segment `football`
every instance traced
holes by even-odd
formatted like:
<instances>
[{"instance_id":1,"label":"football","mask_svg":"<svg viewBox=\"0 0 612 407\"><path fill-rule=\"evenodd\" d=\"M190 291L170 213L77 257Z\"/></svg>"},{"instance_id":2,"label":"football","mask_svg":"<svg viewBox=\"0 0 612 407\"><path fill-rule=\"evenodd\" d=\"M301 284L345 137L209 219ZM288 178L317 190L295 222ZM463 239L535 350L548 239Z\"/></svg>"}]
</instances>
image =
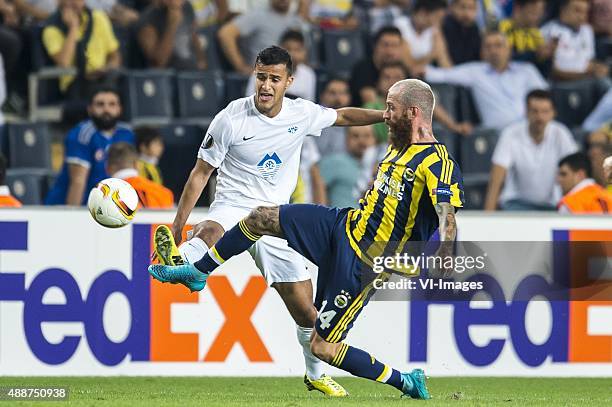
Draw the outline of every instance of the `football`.
<instances>
[{"instance_id":1,"label":"football","mask_svg":"<svg viewBox=\"0 0 612 407\"><path fill-rule=\"evenodd\" d=\"M100 182L90 191L88 199L88 207L92 217L99 224L105 227L112 228L118 228L126 225L131 222L136 212L138 205L138 195L132 186L127 182L121 179L115 178L109 178Z\"/></svg>"}]
</instances>

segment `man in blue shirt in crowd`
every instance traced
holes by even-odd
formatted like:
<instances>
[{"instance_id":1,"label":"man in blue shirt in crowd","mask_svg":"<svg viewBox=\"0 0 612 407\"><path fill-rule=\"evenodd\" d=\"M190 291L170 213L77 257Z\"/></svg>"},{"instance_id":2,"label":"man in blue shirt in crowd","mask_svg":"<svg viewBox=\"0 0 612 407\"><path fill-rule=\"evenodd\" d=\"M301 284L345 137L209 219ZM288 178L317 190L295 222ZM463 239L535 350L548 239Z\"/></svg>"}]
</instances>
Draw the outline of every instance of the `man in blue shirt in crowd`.
<instances>
[{"instance_id":1,"label":"man in blue shirt in crowd","mask_svg":"<svg viewBox=\"0 0 612 407\"><path fill-rule=\"evenodd\" d=\"M54 186L46 197L45 204L50 205L81 205L86 202L89 191L100 181L108 177L105 167L107 148L113 143L122 141L134 144L134 135L130 127L118 121L121 114L121 106L119 94L115 89L108 87L101 87L92 93L88 107L89 119L80 123L70 131L65 141L65 158L62 170Z\"/></svg>"}]
</instances>

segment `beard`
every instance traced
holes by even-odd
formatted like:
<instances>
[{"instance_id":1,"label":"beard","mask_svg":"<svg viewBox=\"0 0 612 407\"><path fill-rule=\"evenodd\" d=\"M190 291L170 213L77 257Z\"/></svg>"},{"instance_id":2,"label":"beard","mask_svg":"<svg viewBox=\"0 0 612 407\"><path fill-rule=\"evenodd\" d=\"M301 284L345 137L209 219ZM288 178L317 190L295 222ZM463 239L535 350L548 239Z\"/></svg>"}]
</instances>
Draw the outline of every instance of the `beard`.
<instances>
[{"instance_id":1,"label":"beard","mask_svg":"<svg viewBox=\"0 0 612 407\"><path fill-rule=\"evenodd\" d=\"M108 131L114 129L119 119L119 116L113 116L109 114L103 114L99 116L91 115L91 119L97 129L101 131Z\"/></svg>"},{"instance_id":2,"label":"beard","mask_svg":"<svg viewBox=\"0 0 612 407\"><path fill-rule=\"evenodd\" d=\"M395 123L388 123L390 140L394 148L401 148L409 144L410 140L411 122L409 119L402 117Z\"/></svg>"}]
</instances>

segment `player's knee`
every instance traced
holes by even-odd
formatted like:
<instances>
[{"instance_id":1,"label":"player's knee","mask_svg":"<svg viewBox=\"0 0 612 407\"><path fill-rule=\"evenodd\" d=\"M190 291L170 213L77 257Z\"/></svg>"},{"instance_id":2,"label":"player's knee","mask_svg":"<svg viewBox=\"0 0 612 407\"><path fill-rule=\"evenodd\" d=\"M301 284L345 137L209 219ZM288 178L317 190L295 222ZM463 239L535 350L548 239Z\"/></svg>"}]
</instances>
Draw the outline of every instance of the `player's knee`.
<instances>
[{"instance_id":1,"label":"player's knee","mask_svg":"<svg viewBox=\"0 0 612 407\"><path fill-rule=\"evenodd\" d=\"M224 231L222 227L218 224L207 221L196 225L194 232L194 235L198 237L204 241L208 246L214 245L223 235Z\"/></svg>"},{"instance_id":2,"label":"player's knee","mask_svg":"<svg viewBox=\"0 0 612 407\"><path fill-rule=\"evenodd\" d=\"M259 206L252 210L245 220L247 226L251 232L259 235L274 234L274 232L278 227L278 206Z\"/></svg>"},{"instance_id":3,"label":"player's knee","mask_svg":"<svg viewBox=\"0 0 612 407\"><path fill-rule=\"evenodd\" d=\"M330 343L323 340L322 338L315 334L311 340L310 347L311 353L316 357L324 362L331 363L335 355L336 344Z\"/></svg>"},{"instance_id":4,"label":"player's knee","mask_svg":"<svg viewBox=\"0 0 612 407\"><path fill-rule=\"evenodd\" d=\"M310 309L306 309L293 316L297 325L307 328L312 328L316 320L316 312L314 308Z\"/></svg>"}]
</instances>

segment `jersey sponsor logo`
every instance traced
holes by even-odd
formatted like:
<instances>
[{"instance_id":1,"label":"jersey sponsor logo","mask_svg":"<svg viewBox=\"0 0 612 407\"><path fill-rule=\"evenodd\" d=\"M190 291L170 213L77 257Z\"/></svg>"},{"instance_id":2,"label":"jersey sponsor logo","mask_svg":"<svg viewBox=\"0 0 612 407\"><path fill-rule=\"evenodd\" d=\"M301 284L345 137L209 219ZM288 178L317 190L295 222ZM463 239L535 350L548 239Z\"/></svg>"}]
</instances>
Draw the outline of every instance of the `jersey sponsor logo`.
<instances>
[{"instance_id":1,"label":"jersey sponsor logo","mask_svg":"<svg viewBox=\"0 0 612 407\"><path fill-rule=\"evenodd\" d=\"M399 201L403 200L405 185L401 181L390 176L383 172L379 172L377 178L374 183L374 187L381 193L392 197Z\"/></svg>"},{"instance_id":2,"label":"jersey sponsor logo","mask_svg":"<svg viewBox=\"0 0 612 407\"><path fill-rule=\"evenodd\" d=\"M269 181L273 180L276 176L281 166L282 162L276 152L271 155L267 153L257 165L258 169L265 180Z\"/></svg>"},{"instance_id":3,"label":"jersey sponsor logo","mask_svg":"<svg viewBox=\"0 0 612 407\"><path fill-rule=\"evenodd\" d=\"M288 133L293 134L297 132L298 128L297 126L293 126L288 128Z\"/></svg>"},{"instance_id":4,"label":"jersey sponsor logo","mask_svg":"<svg viewBox=\"0 0 612 407\"><path fill-rule=\"evenodd\" d=\"M243 136L243 141L246 141L251 139L255 137L255 135L254 135L250 137Z\"/></svg>"},{"instance_id":5,"label":"jersey sponsor logo","mask_svg":"<svg viewBox=\"0 0 612 407\"><path fill-rule=\"evenodd\" d=\"M209 149L214 144L214 140L213 136L209 133L207 133L205 138L201 146L202 149Z\"/></svg>"}]
</instances>

